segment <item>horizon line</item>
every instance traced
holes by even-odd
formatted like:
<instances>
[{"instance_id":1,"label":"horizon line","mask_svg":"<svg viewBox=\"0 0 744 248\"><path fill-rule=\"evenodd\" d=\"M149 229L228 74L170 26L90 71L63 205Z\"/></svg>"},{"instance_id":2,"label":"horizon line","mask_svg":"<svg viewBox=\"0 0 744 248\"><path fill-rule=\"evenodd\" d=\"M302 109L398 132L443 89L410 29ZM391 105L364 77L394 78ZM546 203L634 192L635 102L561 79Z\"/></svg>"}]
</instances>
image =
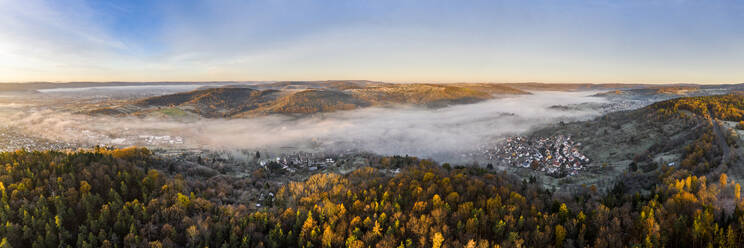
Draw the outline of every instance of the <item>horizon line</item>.
<instances>
[{"instance_id":1,"label":"horizon line","mask_svg":"<svg viewBox=\"0 0 744 248\"><path fill-rule=\"evenodd\" d=\"M546 82L534 81L512 82L464 81L387 81L360 79L328 79L324 80L198 80L194 81L180 80L148 81L119 81L115 80L109 81L14 81L6 82L0 81L0 84L42 84L47 83L51 84L96 83L104 84L107 83L268 83L291 82L330 82L353 81L360 81L384 83L403 84L455 84L462 83L485 84L539 84L572 85L578 84L587 85L677 85L727 85L744 84L744 81L739 82L707 83L671 82L605 82L601 83L593 82Z\"/></svg>"}]
</instances>

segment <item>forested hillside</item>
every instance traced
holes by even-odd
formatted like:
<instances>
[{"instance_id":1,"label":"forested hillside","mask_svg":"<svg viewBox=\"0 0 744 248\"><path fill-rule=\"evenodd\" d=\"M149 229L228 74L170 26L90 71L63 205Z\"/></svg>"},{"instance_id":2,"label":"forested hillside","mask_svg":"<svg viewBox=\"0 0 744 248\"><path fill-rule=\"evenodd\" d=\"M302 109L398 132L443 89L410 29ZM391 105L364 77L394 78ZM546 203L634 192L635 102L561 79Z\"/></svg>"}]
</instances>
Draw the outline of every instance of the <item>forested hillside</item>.
<instances>
[{"instance_id":1,"label":"forested hillside","mask_svg":"<svg viewBox=\"0 0 744 248\"><path fill-rule=\"evenodd\" d=\"M558 195L539 187L536 182L501 173L492 173L482 169L444 166L411 157L385 157L348 175L318 174L303 182L290 183L278 191L275 203L256 213L241 205L224 205L202 198L202 192L194 192L181 178L146 169L159 161L145 149L130 148L122 150L101 149L71 153L22 151L0 154L0 164L6 165L0 174L2 200L0 210L2 245L6 247L54 247L63 246L86 247L429 247L617 247L637 245L645 247L705 247L709 246L737 247L742 239L744 222L739 184L728 181L725 175L714 179L696 176L693 168L666 168L658 186L651 195L625 194L621 183L609 192L598 192L590 186L575 196ZM392 176L381 171L402 167L401 172Z\"/></svg>"},{"instance_id":2,"label":"forested hillside","mask_svg":"<svg viewBox=\"0 0 744 248\"><path fill-rule=\"evenodd\" d=\"M652 105L652 107L658 109L659 112L666 114L678 114L680 110L688 111L698 115L701 115L707 118L711 118L732 121L740 121L744 120L744 95L738 94L730 94L726 95L706 96L679 98L667 101L660 102Z\"/></svg>"},{"instance_id":3,"label":"forested hillside","mask_svg":"<svg viewBox=\"0 0 744 248\"><path fill-rule=\"evenodd\" d=\"M187 112L210 118L241 118L275 114L299 115L340 111L376 106L411 105L425 107L443 107L456 104L468 104L492 99L500 95L521 95L530 93L502 85L482 83L438 84L390 84L388 83L332 81L328 82L282 82L269 84L199 89L193 91L150 97L119 105L99 108L86 112L91 114L148 116L154 113L161 113L165 107L168 111Z\"/></svg>"}]
</instances>

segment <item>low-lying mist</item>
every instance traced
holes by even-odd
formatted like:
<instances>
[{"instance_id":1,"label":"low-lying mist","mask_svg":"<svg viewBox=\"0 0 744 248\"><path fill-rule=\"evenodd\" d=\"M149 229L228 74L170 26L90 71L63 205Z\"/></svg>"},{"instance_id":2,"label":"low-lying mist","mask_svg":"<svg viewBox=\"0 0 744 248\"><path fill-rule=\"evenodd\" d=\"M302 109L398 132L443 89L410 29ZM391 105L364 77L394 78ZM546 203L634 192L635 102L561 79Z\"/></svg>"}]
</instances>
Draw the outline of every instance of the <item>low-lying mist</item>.
<instances>
[{"instance_id":1,"label":"low-lying mist","mask_svg":"<svg viewBox=\"0 0 744 248\"><path fill-rule=\"evenodd\" d=\"M182 121L128 117L92 116L40 109L27 113L19 113L10 116L7 125L15 127L26 135L57 141L86 145L102 144L123 146L142 145L213 149L264 149L268 150L287 149L326 151L343 151L351 149L389 155L410 155L454 162L462 160L462 154L473 151L483 144L503 136L523 133L533 128L553 122L585 119L600 115L598 110L560 110L549 106L605 102L603 98L589 97L595 92L538 92L531 95L517 96L496 99L474 104L458 105L437 109L430 109L410 107L392 108L371 108L310 116L301 118L277 115L246 119L201 119L194 121ZM151 137L162 137L156 145Z\"/></svg>"}]
</instances>

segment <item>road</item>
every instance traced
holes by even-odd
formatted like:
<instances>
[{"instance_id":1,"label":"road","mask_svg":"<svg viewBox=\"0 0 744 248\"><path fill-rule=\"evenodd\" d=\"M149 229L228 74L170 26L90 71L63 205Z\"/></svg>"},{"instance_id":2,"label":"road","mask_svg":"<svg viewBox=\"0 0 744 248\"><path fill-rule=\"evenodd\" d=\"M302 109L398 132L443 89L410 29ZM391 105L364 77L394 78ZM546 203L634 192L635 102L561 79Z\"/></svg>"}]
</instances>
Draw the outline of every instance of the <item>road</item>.
<instances>
[{"instance_id":1,"label":"road","mask_svg":"<svg viewBox=\"0 0 744 248\"><path fill-rule=\"evenodd\" d=\"M719 121L717 120L713 120L713 128L715 136L715 140L717 144L721 149L722 153L723 152L721 164L725 164L728 165L731 160L730 148L726 140L726 137L723 132Z\"/></svg>"}]
</instances>

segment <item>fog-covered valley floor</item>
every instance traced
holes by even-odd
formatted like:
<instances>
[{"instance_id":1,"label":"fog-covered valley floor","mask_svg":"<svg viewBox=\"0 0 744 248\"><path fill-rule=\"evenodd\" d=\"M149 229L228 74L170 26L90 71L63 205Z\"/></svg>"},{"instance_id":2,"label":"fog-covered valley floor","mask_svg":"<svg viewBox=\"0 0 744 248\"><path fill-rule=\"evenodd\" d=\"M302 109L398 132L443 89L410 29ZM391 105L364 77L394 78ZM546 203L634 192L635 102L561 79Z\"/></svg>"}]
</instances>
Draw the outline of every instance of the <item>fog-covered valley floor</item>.
<instances>
[{"instance_id":1,"label":"fog-covered valley floor","mask_svg":"<svg viewBox=\"0 0 744 248\"><path fill-rule=\"evenodd\" d=\"M121 146L133 145L168 148L231 150L305 151L326 152L362 151L386 155L409 155L436 159L440 161L467 162L469 154L485 143L489 143L503 136L521 134L533 128L551 123L592 118L602 113L600 107L609 104L605 98L593 97L596 92L534 92L530 95L504 97L473 104L457 105L435 109L405 106L382 108L369 108L299 117L278 115L241 119L206 119L174 120L132 117L94 116L77 113L75 103L69 99L77 99L83 104L88 104L86 100L108 97L120 97L127 93L138 96L153 92L153 87L139 89L135 88L115 89L50 90L26 96L11 96L0 99L0 112L7 121L1 124L5 136L18 136L30 139L46 140L48 144L66 144L70 147L82 147L98 145ZM191 89L190 88L160 89L154 92L162 94ZM23 148L23 144L19 143L6 149Z\"/></svg>"}]
</instances>

